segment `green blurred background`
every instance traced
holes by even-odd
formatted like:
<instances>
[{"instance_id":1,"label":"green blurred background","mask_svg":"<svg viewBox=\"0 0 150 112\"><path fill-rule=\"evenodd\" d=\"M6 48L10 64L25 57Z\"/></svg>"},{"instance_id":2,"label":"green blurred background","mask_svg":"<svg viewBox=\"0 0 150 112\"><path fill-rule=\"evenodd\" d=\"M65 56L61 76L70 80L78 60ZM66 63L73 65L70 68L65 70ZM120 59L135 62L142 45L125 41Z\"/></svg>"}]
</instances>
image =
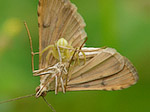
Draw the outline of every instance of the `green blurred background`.
<instances>
[{"instance_id":1,"label":"green blurred background","mask_svg":"<svg viewBox=\"0 0 150 112\"><path fill-rule=\"evenodd\" d=\"M150 52L150 0L92 0L72 0L72 2L76 4L78 8L78 10L84 18L87 25L86 30L88 37L87 46L99 47L103 46L107 46L115 48L123 55L129 58L133 63L137 69L139 74L139 80L137 84L127 89L120 91L114 91L110 92L106 91L91 91L69 92L65 93L67 94L60 93L56 95L52 92L47 94L46 98L54 107L58 112L146 112L150 111ZM28 37L24 26L23 22L26 21L28 25L33 39L33 43L34 51L38 51L38 41L37 8L38 0L1 0L0 3L0 101L32 93L34 93L35 88L39 85L39 77L32 77L31 62L30 49ZM37 99L33 97L28 98L0 105L0 112L49 112L51 111L45 103L41 98ZM36 57L36 68L38 68L38 57Z\"/></svg>"}]
</instances>

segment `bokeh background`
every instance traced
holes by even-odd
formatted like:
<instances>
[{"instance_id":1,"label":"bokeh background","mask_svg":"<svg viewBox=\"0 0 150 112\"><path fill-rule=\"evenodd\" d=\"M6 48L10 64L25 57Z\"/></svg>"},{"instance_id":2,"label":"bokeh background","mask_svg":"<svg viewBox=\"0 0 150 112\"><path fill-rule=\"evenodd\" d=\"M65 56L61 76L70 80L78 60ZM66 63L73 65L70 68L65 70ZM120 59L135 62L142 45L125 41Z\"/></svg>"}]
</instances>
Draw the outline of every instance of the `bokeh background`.
<instances>
[{"instance_id":1,"label":"bokeh background","mask_svg":"<svg viewBox=\"0 0 150 112\"><path fill-rule=\"evenodd\" d=\"M110 92L106 91L91 91L69 92L65 93L67 94L60 93L56 95L52 92L47 94L46 98L53 106L58 112L146 112L150 111L150 0L90 0L72 0L72 2L76 4L78 8L78 10L84 18L87 24L86 31L89 37L86 45L96 47L107 46L115 48L123 55L129 58L133 63L137 69L139 76L139 80L137 84L127 89L120 91L114 91ZM39 84L39 77L32 77L31 62L30 49L28 37L24 26L23 22L26 21L28 25L33 39L33 43L34 51L38 51L38 41L37 8L38 0L0 0L0 101L12 98L29 94L34 93L35 89ZM41 98L37 99L32 97L0 105L0 112L48 112L52 111L49 108ZM38 67L38 57L36 57L36 70Z\"/></svg>"}]
</instances>

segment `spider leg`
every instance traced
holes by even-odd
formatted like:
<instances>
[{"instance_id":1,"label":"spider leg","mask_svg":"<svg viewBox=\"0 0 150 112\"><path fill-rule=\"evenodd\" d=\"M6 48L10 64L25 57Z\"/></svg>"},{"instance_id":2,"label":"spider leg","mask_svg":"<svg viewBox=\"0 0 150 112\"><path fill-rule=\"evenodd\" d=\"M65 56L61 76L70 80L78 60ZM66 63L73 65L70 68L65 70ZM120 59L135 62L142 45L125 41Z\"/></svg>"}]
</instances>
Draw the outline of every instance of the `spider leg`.
<instances>
[{"instance_id":1,"label":"spider leg","mask_svg":"<svg viewBox=\"0 0 150 112\"><path fill-rule=\"evenodd\" d=\"M84 65L86 61L86 56L84 52L82 50L81 52L84 58Z\"/></svg>"},{"instance_id":2,"label":"spider leg","mask_svg":"<svg viewBox=\"0 0 150 112\"><path fill-rule=\"evenodd\" d=\"M53 48L54 48L54 45L50 45L48 46L42 50L39 56L39 60L41 61L43 53L47 51L48 49Z\"/></svg>"},{"instance_id":3,"label":"spider leg","mask_svg":"<svg viewBox=\"0 0 150 112\"><path fill-rule=\"evenodd\" d=\"M80 47L78 53L79 55L80 51L85 44L88 39L88 37L86 37L84 41ZM84 52L82 51L80 52L83 54L84 58L84 64L86 61L86 56Z\"/></svg>"},{"instance_id":4,"label":"spider leg","mask_svg":"<svg viewBox=\"0 0 150 112\"><path fill-rule=\"evenodd\" d=\"M71 72L75 65L75 63L73 63L72 66L70 66L68 77L68 81L67 79L68 82L70 80L72 75Z\"/></svg>"},{"instance_id":5,"label":"spider leg","mask_svg":"<svg viewBox=\"0 0 150 112\"><path fill-rule=\"evenodd\" d=\"M46 61L48 66L50 62L49 61L51 55L52 53L53 57L59 60L61 57L60 55L59 57L59 51L57 51L57 49L55 47L54 45L52 48L48 53L46 57ZM58 50L59 50L59 49L58 48Z\"/></svg>"},{"instance_id":6,"label":"spider leg","mask_svg":"<svg viewBox=\"0 0 150 112\"><path fill-rule=\"evenodd\" d=\"M80 64L79 55L77 52L76 54L75 65L77 63L78 66Z\"/></svg>"},{"instance_id":7,"label":"spider leg","mask_svg":"<svg viewBox=\"0 0 150 112\"><path fill-rule=\"evenodd\" d=\"M60 81L61 79L62 90L64 94L65 92L65 90L63 80L61 76Z\"/></svg>"},{"instance_id":8,"label":"spider leg","mask_svg":"<svg viewBox=\"0 0 150 112\"><path fill-rule=\"evenodd\" d=\"M68 76L70 71L71 64L76 53L77 49L78 48L76 48L72 56L68 66L68 71L66 75L65 90L66 91L67 84L68 80Z\"/></svg>"},{"instance_id":9,"label":"spider leg","mask_svg":"<svg viewBox=\"0 0 150 112\"><path fill-rule=\"evenodd\" d=\"M52 53L53 56L54 54L55 53L51 50L50 50L47 55L46 58L46 65L50 64L49 63L49 59Z\"/></svg>"}]
</instances>

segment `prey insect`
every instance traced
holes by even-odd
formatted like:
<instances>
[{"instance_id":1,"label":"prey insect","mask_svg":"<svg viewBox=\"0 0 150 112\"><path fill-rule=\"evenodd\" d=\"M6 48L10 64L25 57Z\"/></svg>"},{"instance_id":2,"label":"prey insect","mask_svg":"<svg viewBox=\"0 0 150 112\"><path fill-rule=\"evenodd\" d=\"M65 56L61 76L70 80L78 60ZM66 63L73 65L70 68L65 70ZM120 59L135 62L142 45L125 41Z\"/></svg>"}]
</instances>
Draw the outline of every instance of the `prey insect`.
<instances>
[{"instance_id":1,"label":"prey insect","mask_svg":"<svg viewBox=\"0 0 150 112\"><path fill-rule=\"evenodd\" d=\"M137 82L138 78L138 74L135 68L130 61L115 50L115 49L107 47L99 48L84 47L86 40L87 35L84 29L86 25L82 17L77 11L77 7L68 0L39 0L38 11L39 38L39 52L35 53L33 52L32 41L27 25L25 24L28 34L30 42L31 49L32 65L33 76L40 76L40 85L36 89L36 93L35 95L38 99L41 95L46 103L48 103L44 97L47 93L54 90L56 95L58 91L66 92L67 91L72 91L95 90L120 90L129 87ZM34 70L34 55L36 55L39 54L39 70ZM54 112L55 110L49 105Z\"/></svg>"}]
</instances>

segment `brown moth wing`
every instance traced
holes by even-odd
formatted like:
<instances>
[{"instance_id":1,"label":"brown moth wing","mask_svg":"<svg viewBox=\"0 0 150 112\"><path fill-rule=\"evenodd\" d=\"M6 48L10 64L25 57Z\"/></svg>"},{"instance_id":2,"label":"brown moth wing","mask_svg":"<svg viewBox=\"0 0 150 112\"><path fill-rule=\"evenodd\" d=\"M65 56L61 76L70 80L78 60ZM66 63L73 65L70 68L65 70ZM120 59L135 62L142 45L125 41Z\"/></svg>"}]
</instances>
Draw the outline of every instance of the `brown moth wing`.
<instances>
[{"instance_id":1,"label":"brown moth wing","mask_svg":"<svg viewBox=\"0 0 150 112\"><path fill-rule=\"evenodd\" d=\"M40 52L46 47L49 45L53 45L59 38L65 38L70 44L72 41L72 45L74 48L79 47L80 47L83 42L85 37L87 36L85 31L84 30L85 25L84 21L80 15L81 14L77 13L77 9L75 5L74 5L68 0L39 0L38 13L39 34L39 52ZM42 60L39 60L39 68L43 68L45 67L46 59L47 52L45 52L42 57ZM51 55L49 62L51 62L51 65L53 65L57 62L56 61Z\"/></svg>"},{"instance_id":2,"label":"brown moth wing","mask_svg":"<svg viewBox=\"0 0 150 112\"><path fill-rule=\"evenodd\" d=\"M93 80L92 81L90 80L86 82L82 83L75 84L71 84L69 85L68 83L67 91L71 91L88 90L119 90L130 87L132 85L136 83L138 79L138 74L135 68L129 60L125 57L123 57L125 64L124 62L124 66L123 69L119 72L114 74L110 74L110 76L105 77Z\"/></svg>"},{"instance_id":3,"label":"brown moth wing","mask_svg":"<svg viewBox=\"0 0 150 112\"><path fill-rule=\"evenodd\" d=\"M112 75L122 70L124 66L124 60L122 56L117 52L116 51L116 50L111 48L107 48L105 49L104 49L98 52L98 54L88 61L82 66L77 66L79 67L73 70L75 71L72 71L72 75L70 76L72 76L69 82L68 81L68 85L74 84L85 83L85 82L94 80L105 77Z\"/></svg>"},{"instance_id":4,"label":"brown moth wing","mask_svg":"<svg viewBox=\"0 0 150 112\"><path fill-rule=\"evenodd\" d=\"M136 83L138 79L137 71L129 60L118 53L115 49L109 48L104 49L98 48L95 49L97 50L93 50L90 48L86 48L86 50L83 48L86 52L85 52L87 59L86 64L83 64L85 65L75 67L72 73L72 77L71 77L70 81L68 81L67 91L89 90L118 90L129 87L130 86ZM50 86L49 90L54 90L54 84L53 82ZM96 53L98 55L92 55ZM61 87L59 91L63 91L61 89ZM97 63L97 66L93 66L96 65ZM90 51L87 50L90 49Z\"/></svg>"}]
</instances>

